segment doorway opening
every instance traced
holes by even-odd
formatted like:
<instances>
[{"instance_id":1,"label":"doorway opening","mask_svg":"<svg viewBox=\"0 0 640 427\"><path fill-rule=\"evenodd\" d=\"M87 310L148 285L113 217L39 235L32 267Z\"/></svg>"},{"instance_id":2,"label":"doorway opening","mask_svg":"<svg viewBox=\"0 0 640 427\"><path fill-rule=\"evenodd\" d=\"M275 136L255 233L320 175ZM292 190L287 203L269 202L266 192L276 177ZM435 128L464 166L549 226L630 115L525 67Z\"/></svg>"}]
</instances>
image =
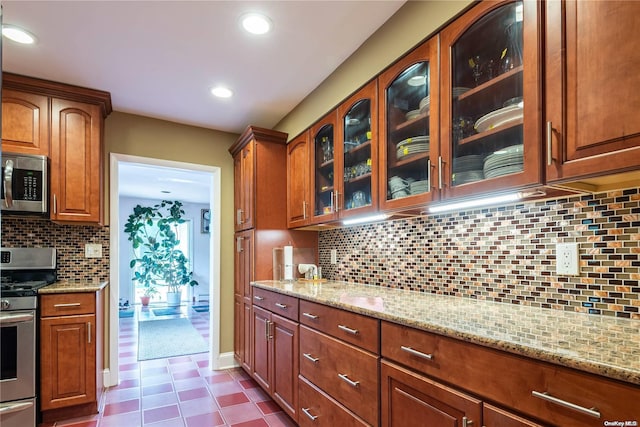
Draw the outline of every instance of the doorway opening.
<instances>
[{"instance_id":1,"label":"doorway opening","mask_svg":"<svg viewBox=\"0 0 640 427\"><path fill-rule=\"evenodd\" d=\"M192 211L190 231L190 245L195 248L196 240L200 239L199 245L206 244L206 250L197 251L192 249L194 258L204 254L204 259L196 260L199 265L208 267L197 272L205 286L193 287L201 289L193 290L190 286L184 297L187 301L189 310L194 304L209 302L209 368L216 369L227 366L227 360L221 360L219 348L220 326L220 168L202 165L111 153L110 158L110 257L109 326L108 364L109 369L105 374L105 385L112 386L117 385L119 368L118 357L119 323L121 300L128 300L130 304L134 304L136 292L129 276L130 244L124 233L123 206L141 199L164 200L178 199L189 200L189 194L207 195L206 203L199 199L190 203ZM133 169L145 175L135 178L125 173ZM156 190L163 193L153 194ZM204 222L206 212L206 225Z\"/></svg>"}]
</instances>

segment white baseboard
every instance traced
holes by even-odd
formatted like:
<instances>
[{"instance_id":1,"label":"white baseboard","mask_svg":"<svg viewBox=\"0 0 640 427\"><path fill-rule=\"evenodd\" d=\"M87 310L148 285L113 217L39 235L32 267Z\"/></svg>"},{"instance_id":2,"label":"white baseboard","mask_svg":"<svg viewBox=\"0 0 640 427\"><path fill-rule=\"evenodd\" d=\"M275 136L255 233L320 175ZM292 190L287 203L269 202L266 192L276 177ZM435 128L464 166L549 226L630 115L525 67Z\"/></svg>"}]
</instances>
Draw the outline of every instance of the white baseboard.
<instances>
[{"instance_id":1,"label":"white baseboard","mask_svg":"<svg viewBox=\"0 0 640 427\"><path fill-rule=\"evenodd\" d=\"M111 374L112 373L109 368L107 368L103 370L103 384L105 388L112 387L118 385L118 380L116 376Z\"/></svg>"},{"instance_id":2,"label":"white baseboard","mask_svg":"<svg viewBox=\"0 0 640 427\"><path fill-rule=\"evenodd\" d=\"M212 370L221 370L239 367L234 357L234 352L227 352L225 353L220 353L217 360L212 360L210 365Z\"/></svg>"}]
</instances>

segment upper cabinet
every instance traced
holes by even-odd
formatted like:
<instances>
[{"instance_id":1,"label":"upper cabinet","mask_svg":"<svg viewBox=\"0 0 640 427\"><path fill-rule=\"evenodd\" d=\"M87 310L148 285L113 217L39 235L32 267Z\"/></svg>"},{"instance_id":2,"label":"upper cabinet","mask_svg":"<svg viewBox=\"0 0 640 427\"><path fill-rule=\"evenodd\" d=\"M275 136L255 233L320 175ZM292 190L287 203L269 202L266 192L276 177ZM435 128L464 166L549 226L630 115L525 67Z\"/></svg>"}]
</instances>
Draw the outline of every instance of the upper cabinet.
<instances>
[{"instance_id":1,"label":"upper cabinet","mask_svg":"<svg viewBox=\"0 0 640 427\"><path fill-rule=\"evenodd\" d=\"M104 172L102 155L104 120L111 111L110 93L12 74L4 72L2 96L2 150L8 152L45 155L49 157L50 195L50 219L57 222L66 223L103 224L104 218L103 176Z\"/></svg>"},{"instance_id":2,"label":"upper cabinet","mask_svg":"<svg viewBox=\"0 0 640 427\"><path fill-rule=\"evenodd\" d=\"M49 101L47 96L38 94L24 92L3 88L2 93L2 150L10 152L49 156Z\"/></svg>"},{"instance_id":3,"label":"upper cabinet","mask_svg":"<svg viewBox=\"0 0 640 427\"><path fill-rule=\"evenodd\" d=\"M360 215L376 211L378 207L378 183L377 179L378 167L378 126L377 81L373 80L354 94L338 107L338 161L337 165L340 179L336 182L340 189L336 198L336 206L341 218Z\"/></svg>"},{"instance_id":4,"label":"upper cabinet","mask_svg":"<svg viewBox=\"0 0 640 427\"><path fill-rule=\"evenodd\" d=\"M337 170L339 161L337 161L335 155L340 149L335 150L335 145L337 129L337 112L334 110L323 118L310 129L310 156L311 168L310 173L312 193L310 209L311 223L325 222L337 219L337 200L339 189L337 185Z\"/></svg>"},{"instance_id":5,"label":"upper cabinet","mask_svg":"<svg viewBox=\"0 0 640 427\"><path fill-rule=\"evenodd\" d=\"M433 190L437 182L433 173L438 162L439 150L439 90L438 37L436 36L421 45L381 74L378 80L380 107L380 152L379 195L381 210L389 210L402 209L423 204L437 197Z\"/></svg>"},{"instance_id":6,"label":"upper cabinet","mask_svg":"<svg viewBox=\"0 0 640 427\"><path fill-rule=\"evenodd\" d=\"M441 158L438 167L444 197L472 196L479 193L530 186L542 183L541 163L541 119L539 37L539 2L505 1L495 2L481 2L444 29L441 34L442 105L441 136Z\"/></svg>"},{"instance_id":7,"label":"upper cabinet","mask_svg":"<svg viewBox=\"0 0 640 427\"><path fill-rule=\"evenodd\" d=\"M292 228L299 227L307 225L309 221L311 208L309 192L310 185L309 162L309 132L305 131L287 145L287 180L288 184L287 189L287 227Z\"/></svg>"},{"instance_id":8,"label":"upper cabinet","mask_svg":"<svg viewBox=\"0 0 640 427\"><path fill-rule=\"evenodd\" d=\"M640 54L636 34L640 12L640 1L547 1L546 5L545 102L546 140L548 152L546 173L549 182L585 178L633 169L637 170L640 165L640 123L638 110L640 106Z\"/></svg>"},{"instance_id":9,"label":"upper cabinet","mask_svg":"<svg viewBox=\"0 0 640 427\"><path fill-rule=\"evenodd\" d=\"M286 217L281 207L284 206L287 195L286 188L287 172L286 155L286 146L287 134L280 132L253 126L249 126L229 149L234 159L234 177L235 231L239 231L251 229L285 229L287 225Z\"/></svg>"}]
</instances>

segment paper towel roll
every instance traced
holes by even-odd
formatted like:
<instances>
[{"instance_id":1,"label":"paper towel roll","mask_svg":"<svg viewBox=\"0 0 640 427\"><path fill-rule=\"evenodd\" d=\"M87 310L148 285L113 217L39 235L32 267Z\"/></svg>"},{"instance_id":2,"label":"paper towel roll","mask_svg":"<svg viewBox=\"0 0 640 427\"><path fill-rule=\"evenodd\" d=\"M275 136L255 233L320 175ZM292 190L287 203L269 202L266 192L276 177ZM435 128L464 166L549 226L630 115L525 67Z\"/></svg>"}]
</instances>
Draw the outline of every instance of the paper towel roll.
<instances>
[{"instance_id":1,"label":"paper towel roll","mask_svg":"<svg viewBox=\"0 0 640 427\"><path fill-rule=\"evenodd\" d=\"M284 246L283 250L284 276L284 280L293 280L293 246Z\"/></svg>"}]
</instances>

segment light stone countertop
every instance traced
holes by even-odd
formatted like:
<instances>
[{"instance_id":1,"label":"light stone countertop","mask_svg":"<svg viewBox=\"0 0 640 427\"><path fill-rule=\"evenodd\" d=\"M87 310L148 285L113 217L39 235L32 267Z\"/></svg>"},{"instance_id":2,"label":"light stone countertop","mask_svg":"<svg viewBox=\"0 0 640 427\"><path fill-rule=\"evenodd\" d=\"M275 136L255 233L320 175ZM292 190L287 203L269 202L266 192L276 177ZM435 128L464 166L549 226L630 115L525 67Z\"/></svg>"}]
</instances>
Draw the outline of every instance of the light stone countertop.
<instances>
[{"instance_id":1,"label":"light stone countertop","mask_svg":"<svg viewBox=\"0 0 640 427\"><path fill-rule=\"evenodd\" d=\"M333 281L322 282L284 281L258 281L251 284L257 287L336 307L478 344L635 384L640 385L640 321L487 301L415 292L381 287Z\"/></svg>"},{"instance_id":2,"label":"light stone countertop","mask_svg":"<svg viewBox=\"0 0 640 427\"><path fill-rule=\"evenodd\" d=\"M69 293L98 292L108 285L109 281L87 280L75 280L71 281L63 280L38 289L38 294L52 294Z\"/></svg>"}]
</instances>

